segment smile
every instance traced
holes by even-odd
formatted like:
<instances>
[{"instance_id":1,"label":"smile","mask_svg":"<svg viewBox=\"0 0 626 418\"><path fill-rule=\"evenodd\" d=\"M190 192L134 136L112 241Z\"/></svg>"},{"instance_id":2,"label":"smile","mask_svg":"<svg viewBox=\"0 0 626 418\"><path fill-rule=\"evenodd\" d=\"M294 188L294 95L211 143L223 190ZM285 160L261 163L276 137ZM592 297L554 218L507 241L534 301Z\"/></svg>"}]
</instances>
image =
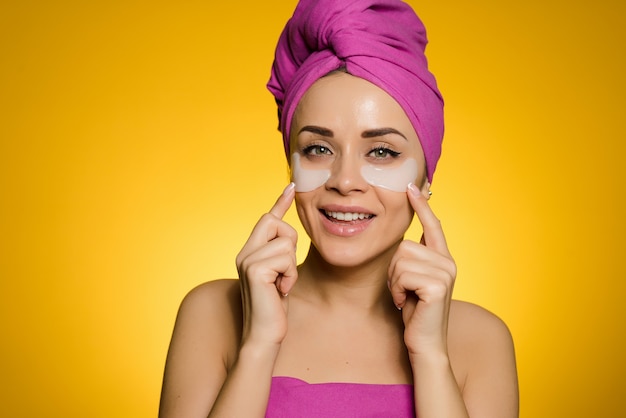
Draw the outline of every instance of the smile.
<instances>
[{"instance_id":1,"label":"smile","mask_svg":"<svg viewBox=\"0 0 626 418\"><path fill-rule=\"evenodd\" d=\"M349 222L360 220L369 219L375 216L371 214L351 212L341 212L322 210L323 213L327 218L340 221Z\"/></svg>"}]
</instances>

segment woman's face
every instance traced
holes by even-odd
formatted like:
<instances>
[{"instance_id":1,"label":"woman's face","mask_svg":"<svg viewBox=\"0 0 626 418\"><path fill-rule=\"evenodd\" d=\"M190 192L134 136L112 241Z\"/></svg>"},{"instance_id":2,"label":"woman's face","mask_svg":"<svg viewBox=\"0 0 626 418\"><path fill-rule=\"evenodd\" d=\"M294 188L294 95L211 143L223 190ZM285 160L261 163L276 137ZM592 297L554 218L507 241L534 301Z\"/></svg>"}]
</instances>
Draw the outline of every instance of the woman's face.
<instances>
[{"instance_id":1,"label":"woman's face","mask_svg":"<svg viewBox=\"0 0 626 418\"><path fill-rule=\"evenodd\" d=\"M429 186L425 179L425 165L423 153L417 136L407 116L397 102L383 90L369 82L342 72L337 72L318 80L306 93L298 105L291 126L292 177L296 182L296 201L299 217L314 246L328 263L340 266L358 265L385 254L391 254L401 240L413 217L413 212L406 195L406 187L410 181L421 187L426 194Z\"/></svg>"}]
</instances>

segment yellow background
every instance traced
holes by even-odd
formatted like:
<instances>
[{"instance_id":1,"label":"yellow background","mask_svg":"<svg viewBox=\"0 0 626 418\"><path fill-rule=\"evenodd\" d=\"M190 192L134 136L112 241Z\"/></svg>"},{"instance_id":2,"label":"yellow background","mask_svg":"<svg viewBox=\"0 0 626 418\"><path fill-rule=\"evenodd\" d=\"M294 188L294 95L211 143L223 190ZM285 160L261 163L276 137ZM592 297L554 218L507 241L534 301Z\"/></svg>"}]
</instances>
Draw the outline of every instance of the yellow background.
<instances>
[{"instance_id":1,"label":"yellow background","mask_svg":"<svg viewBox=\"0 0 626 418\"><path fill-rule=\"evenodd\" d=\"M260 214L268 208L288 181L271 95L265 90L275 42L296 2L292 1L94 1L2 1L0 14L0 414L9 417L145 417L156 416L163 364L178 304L189 288L209 279L235 276L234 258ZM499 314L509 325L516 341L521 392L522 417L614 417L626 415L623 386L626 318L624 259L626 88L624 1L520 1L412 1L430 32L429 60L446 98L447 129L443 157L434 181L432 205L442 220L459 267L455 297L476 302ZM307 248L301 237L300 257ZM292 210L288 221L298 223Z\"/></svg>"}]
</instances>

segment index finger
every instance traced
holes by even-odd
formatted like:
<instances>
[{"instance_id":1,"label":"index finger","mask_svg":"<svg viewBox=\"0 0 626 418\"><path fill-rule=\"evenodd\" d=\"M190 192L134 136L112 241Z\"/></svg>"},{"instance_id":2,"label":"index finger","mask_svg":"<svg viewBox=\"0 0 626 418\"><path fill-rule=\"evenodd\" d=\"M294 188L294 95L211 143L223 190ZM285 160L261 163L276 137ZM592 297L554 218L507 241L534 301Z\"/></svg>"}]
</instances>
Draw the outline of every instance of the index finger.
<instances>
[{"instance_id":1,"label":"index finger","mask_svg":"<svg viewBox=\"0 0 626 418\"><path fill-rule=\"evenodd\" d=\"M295 183L292 182L286 187L273 206L270 210L269 213L275 216L280 219L282 219L290 207L294 199L295 195Z\"/></svg>"},{"instance_id":2,"label":"index finger","mask_svg":"<svg viewBox=\"0 0 626 418\"><path fill-rule=\"evenodd\" d=\"M408 198L419 220L423 227L423 235L422 240L424 245L434 249L441 254L450 255L444 233L439 220L430 207L427 200L416 185L410 184L407 191Z\"/></svg>"}]
</instances>

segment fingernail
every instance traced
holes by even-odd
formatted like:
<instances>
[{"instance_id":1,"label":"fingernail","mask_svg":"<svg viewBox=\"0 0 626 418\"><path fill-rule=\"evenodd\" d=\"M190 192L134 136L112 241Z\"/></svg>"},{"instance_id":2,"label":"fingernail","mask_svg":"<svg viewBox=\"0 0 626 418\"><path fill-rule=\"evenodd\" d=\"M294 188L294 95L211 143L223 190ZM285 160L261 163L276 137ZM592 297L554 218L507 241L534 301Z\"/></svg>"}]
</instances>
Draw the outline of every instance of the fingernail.
<instances>
[{"instance_id":1,"label":"fingernail","mask_svg":"<svg viewBox=\"0 0 626 418\"><path fill-rule=\"evenodd\" d=\"M414 195L417 196L421 194L419 189L415 184L411 183L409 183L408 186L409 191Z\"/></svg>"},{"instance_id":2,"label":"fingernail","mask_svg":"<svg viewBox=\"0 0 626 418\"><path fill-rule=\"evenodd\" d=\"M295 183L293 182L292 182L284 189L283 194L284 196L288 195L295 187Z\"/></svg>"}]
</instances>

